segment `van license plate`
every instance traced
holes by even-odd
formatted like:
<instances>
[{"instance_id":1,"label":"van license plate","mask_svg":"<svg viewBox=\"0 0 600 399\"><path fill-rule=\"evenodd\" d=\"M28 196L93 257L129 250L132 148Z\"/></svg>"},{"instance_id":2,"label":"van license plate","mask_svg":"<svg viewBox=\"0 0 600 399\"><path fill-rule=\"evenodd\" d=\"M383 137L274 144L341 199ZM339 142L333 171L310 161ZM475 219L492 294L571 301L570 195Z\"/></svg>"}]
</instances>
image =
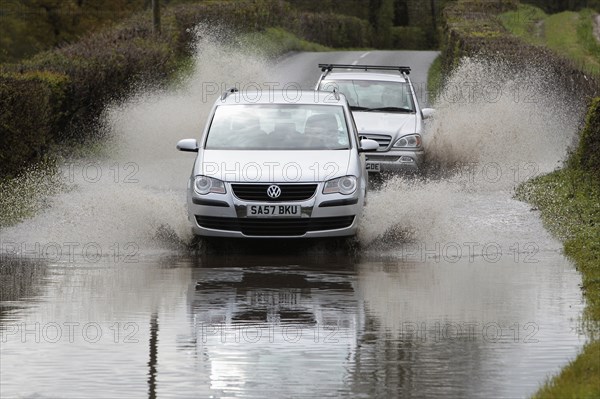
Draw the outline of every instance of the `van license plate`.
<instances>
[{"instance_id":1,"label":"van license plate","mask_svg":"<svg viewBox=\"0 0 600 399\"><path fill-rule=\"evenodd\" d=\"M297 217L301 216L301 206L297 205L282 205L279 204L275 205L247 205L247 217Z\"/></svg>"}]
</instances>

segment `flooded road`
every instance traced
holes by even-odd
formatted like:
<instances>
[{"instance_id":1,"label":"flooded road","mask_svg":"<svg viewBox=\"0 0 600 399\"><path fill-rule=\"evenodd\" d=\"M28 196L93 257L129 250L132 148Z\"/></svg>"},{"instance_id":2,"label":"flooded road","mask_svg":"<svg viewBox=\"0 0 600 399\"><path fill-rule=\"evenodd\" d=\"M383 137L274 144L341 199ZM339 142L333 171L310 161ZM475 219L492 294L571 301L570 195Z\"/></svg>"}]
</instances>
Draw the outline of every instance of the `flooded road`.
<instances>
[{"instance_id":1,"label":"flooded road","mask_svg":"<svg viewBox=\"0 0 600 399\"><path fill-rule=\"evenodd\" d=\"M579 274L561 252L562 245L545 231L534 210L511 197L516 184L557 167L577 129L577 122L562 115L547 117L545 103L516 103L514 93L495 102L456 102L441 98L437 116L425 141L444 172L427 179L393 178L371 193L357 241L218 243L194 249L185 210L185 187L193 159L174 150L177 139L196 136L213 101L204 96L217 85L241 82L295 81L307 88L318 78L317 62L402 63L413 60L413 82L423 88L427 69L436 52L354 52L297 54L278 63L282 76L271 76L268 62L250 55L235 57L246 65L245 71L231 65L231 51L210 43L202 43L199 58L214 60L210 68L202 63L180 88L139 93L130 102L109 108L105 117L113 132L114 149L91 159L68 160L62 169L67 190L48 199L44 211L24 222L0 230L0 392L2 397L114 398L119 397L457 397L526 397L577 354L586 339L579 331L582 303ZM462 79L490 82L489 65L465 64ZM453 166L458 159L466 162L461 168Z\"/></svg>"},{"instance_id":2,"label":"flooded road","mask_svg":"<svg viewBox=\"0 0 600 399\"><path fill-rule=\"evenodd\" d=\"M398 246L392 251L368 251L358 257L324 255L319 248L290 248L291 256L256 254L270 251L265 247L247 254L190 256L156 256L126 265L104 260L91 264L79 258L72 263L51 263L29 281L20 283L37 288L34 296L19 298L3 293L1 366L3 397L257 397L392 397L397 395L427 397L522 397L534 392L538 384L576 354L584 339L577 334L581 302L578 275L561 255L558 243L547 240L537 253L529 252L456 257L435 244ZM22 260L13 269L28 272L33 266Z\"/></svg>"}]
</instances>

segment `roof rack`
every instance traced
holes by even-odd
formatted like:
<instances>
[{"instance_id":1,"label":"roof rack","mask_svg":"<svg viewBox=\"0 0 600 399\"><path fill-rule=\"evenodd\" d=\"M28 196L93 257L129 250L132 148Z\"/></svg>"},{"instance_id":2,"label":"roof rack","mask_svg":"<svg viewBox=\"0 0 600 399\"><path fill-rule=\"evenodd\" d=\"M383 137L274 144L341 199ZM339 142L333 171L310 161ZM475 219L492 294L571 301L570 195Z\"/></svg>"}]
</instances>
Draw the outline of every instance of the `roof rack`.
<instances>
[{"instance_id":1,"label":"roof rack","mask_svg":"<svg viewBox=\"0 0 600 399\"><path fill-rule=\"evenodd\" d=\"M411 73L411 68L407 66L391 66L369 65L360 65L338 64L318 64L318 66L322 72L329 72L333 69L348 69L371 70L377 70L398 71L407 75Z\"/></svg>"},{"instance_id":2,"label":"roof rack","mask_svg":"<svg viewBox=\"0 0 600 399\"><path fill-rule=\"evenodd\" d=\"M232 87L230 88L224 92L223 92L221 96L221 100L225 100L228 96L230 94L231 94L235 93L239 91L236 87Z\"/></svg>"}]
</instances>

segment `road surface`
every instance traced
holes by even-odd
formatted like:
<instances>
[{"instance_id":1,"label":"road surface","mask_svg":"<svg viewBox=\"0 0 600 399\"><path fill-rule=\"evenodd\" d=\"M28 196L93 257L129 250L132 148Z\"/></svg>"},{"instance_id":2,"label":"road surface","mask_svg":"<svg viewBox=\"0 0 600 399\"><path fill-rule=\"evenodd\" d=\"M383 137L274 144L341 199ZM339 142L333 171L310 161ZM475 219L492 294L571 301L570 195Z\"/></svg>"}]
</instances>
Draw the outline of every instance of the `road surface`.
<instances>
[{"instance_id":1,"label":"road surface","mask_svg":"<svg viewBox=\"0 0 600 399\"><path fill-rule=\"evenodd\" d=\"M543 381L574 357L583 344L577 322L582 306L579 275L561 253L561 244L548 235L529 206L512 199L512 193L489 173L513 166L496 163L496 168L424 182L398 179L371 195L355 252L323 242L298 243L274 242L246 245L231 242L210 253L189 252L184 246L191 241L184 208L185 186L193 158L173 150L177 139L197 136L213 99L202 99L209 84L237 82L294 82L311 89L319 75L317 63L405 64L413 67L412 79L417 87L425 87L427 69L437 52L373 51L292 54L276 65L249 56L239 57L215 45L204 47L203 63L184 88L139 94L128 103L110 110L107 116L115 132L118 150L108 157L65 164L65 176L73 189L52 199L42 214L1 232L2 291L0 314L0 388L3 397L258 397L523 397L532 394ZM477 128L484 132L484 122L503 110L500 104L468 111ZM500 122L494 132L498 134L505 128Z\"/></svg>"}]
</instances>

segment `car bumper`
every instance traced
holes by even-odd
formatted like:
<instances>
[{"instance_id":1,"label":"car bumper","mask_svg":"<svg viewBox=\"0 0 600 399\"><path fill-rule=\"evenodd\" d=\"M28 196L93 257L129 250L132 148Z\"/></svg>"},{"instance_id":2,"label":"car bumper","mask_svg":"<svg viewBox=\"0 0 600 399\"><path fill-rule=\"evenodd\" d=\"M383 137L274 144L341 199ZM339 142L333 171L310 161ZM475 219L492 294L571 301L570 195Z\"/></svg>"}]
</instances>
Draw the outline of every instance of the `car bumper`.
<instances>
[{"instance_id":1,"label":"car bumper","mask_svg":"<svg viewBox=\"0 0 600 399\"><path fill-rule=\"evenodd\" d=\"M303 201L267 202L276 206L296 205L301 207L301 215L296 217L247 217L247 210L250 205L263 204L268 204L262 201L247 201L237 198L232 192L231 185L227 183L227 194L211 194L200 196L188 190L188 217L195 235L210 237L243 238L308 238L352 236L356 234L364 202L364 190L360 189L354 195L348 196L340 194L322 194L323 183L319 184L313 197Z\"/></svg>"},{"instance_id":2,"label":"car bumper","mask_svg":"<svg viewBox=\"0 0 600 399\"><path fill-rule=\"evenodd\" d=\"M377 170L382 173L416 172L422 169L424 160L424 151L413 151L392 150L384 152L375 152L367 154L366 156L368 168L372 165L377 165L378 168L369 170L369 172L377 172Z\"/></svg>"}]
</instances>

